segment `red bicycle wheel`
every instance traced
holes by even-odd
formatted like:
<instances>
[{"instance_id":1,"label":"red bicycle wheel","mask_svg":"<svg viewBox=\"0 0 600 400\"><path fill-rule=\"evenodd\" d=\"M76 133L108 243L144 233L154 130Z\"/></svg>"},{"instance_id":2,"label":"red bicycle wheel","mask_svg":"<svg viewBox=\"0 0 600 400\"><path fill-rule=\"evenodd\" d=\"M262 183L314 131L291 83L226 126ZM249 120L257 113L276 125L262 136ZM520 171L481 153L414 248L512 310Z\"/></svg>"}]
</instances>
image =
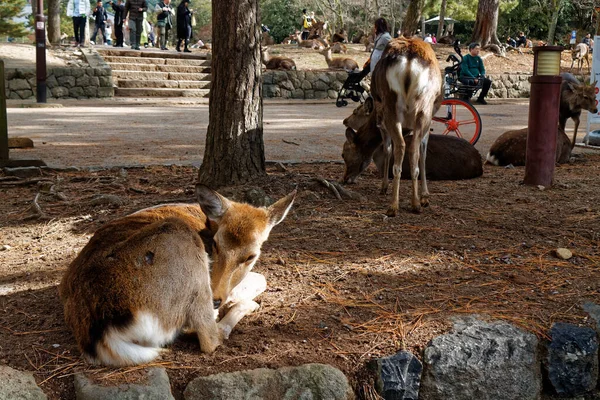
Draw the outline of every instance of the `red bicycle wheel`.
<instances>
[{"instance_id":1,"label":"red bicycle wheel","mask_svg":"<svg viewBox=\"0 0 600 400\"><path fill-rule=\"evenodd\" d=\"M472 145L476 144L480 137L482 129L482 123L481 118L477 110L468 102L458 99L448 98L443 100L440 108L433 118L436 123L431 125L434 134L442 134L446 135L451 134L469 141Z\"/></svg>"}]
</instances>

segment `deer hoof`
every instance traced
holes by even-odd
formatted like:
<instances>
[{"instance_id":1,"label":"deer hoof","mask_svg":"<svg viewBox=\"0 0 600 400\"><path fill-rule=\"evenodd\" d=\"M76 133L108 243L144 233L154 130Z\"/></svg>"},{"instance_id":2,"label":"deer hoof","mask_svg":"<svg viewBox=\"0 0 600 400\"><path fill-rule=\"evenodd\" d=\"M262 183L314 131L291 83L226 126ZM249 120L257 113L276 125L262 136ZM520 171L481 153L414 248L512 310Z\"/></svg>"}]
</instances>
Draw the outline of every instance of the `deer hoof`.
<instances>
[{"instance_id":1,"label":"deer hoof","mask_svg":"<svg viewBox=\"0 0 600 400\"><path fill-rule=\"evenodd\" d=\"M386 215L389 217L395 217L397 214L399 209L391 207L387 210Z\"/></svg>"},{"instance_id":2,"label":"deer hoof","mask_svg":"<svg viewBox=\"0 0 600 400\"><path fill-rule=\"evenodd\" d=\"M427 198L421 198L421 201L420 202L422 207L427 208L425 207L429 207L429 199Z\"/></svg>"},{"instance_id":3,"label":"deer hoof","mask_svg":"<svg viewBox=\"0 0 600 400\"><path fill-rule=\"evenodd\" d=\"M382 188L380 191L380 195L386 195L387 193L387 188Z\"/></svg>"},{"instance_id":4,"label":"deer hoof","mask_svg":"<svg viewBox=\"0 0 600 400\"><path fill-rule=\"evenodd\" d=\"M412 212L416 214L420 214L422 211L422 207L419 205L415 206L412 206Z\"/></svg>"}]
</instances>

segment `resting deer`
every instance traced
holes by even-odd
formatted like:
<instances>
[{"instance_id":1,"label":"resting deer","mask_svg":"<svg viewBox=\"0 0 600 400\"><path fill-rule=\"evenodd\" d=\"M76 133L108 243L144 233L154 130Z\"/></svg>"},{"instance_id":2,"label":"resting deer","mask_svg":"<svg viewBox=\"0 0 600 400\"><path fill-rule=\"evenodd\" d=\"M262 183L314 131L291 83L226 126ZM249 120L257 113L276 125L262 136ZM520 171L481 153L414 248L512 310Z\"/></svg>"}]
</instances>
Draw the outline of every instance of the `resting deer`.
<instances>
[{"instance_id":1,"label":"resting deer","mask_svg":"<svg viewBox=\"0 0 600 400\"><path fill-rule=\"evenodd\" d=\"M347 43L348 41L348 36L346 30L343 28L339 30L339 32L333 34L332 39L332 43Z\"/></svg>"},{"instance_id":2,"label":"resting deer","mask_svg":"<svg viewBox=\"0 0 600 400\"><path fill-rule=\"evenodd\" d=\"M261 48L261 56L262 62L266 67L266 69L270 69L295 70L296 68L295 62L291 58L281 57L273 57L269 56L267 47Z\"/></svg>"},{"instance_id":3,"label":"resting deer","mask_svg":"<svg viewBox=\"0 0 600 400\"><path fill-rule=\"evenodd\" d=\"M299 47L312 48L310 49L322 50L325 46L318 40L314 39L306 40L302 40L300 32L296 31L296 32L292 37L292 39L297 41Z\"/></svg>"},{"instance_id":4,"label":"resting deer","mask_svg":"<svg viewBox=\"0 0 600 400\"><path fill-rule=\"evenodd\" d=\"M330 48L332 49L332 53L342 53L346 54L347 52L347 47L346 45L342 43L337 42L333 44L334 45Z\"/></svg>"},{"instance_id":5,"label":"resting deer","mask_svg":"<svg viewBox=\"0 0 600 400\"><path fill-rule=\"evenodd\" d=\"M376 124L372 98L368 98L363 105L358 106L343 122L347 127L346 134L347 141L344 145L343 156L345 163L345 180L352 181L369 166L372 157L381 177L384 172L383 167L384 159L381 133ZM427 147L426 168L427 180L454 180L471 179L481 176L483 172L481 156L477 150L467 141L453 136L441 135L430 135ZM403 162L401 179L410 179L408 160L405 156ZM407 147L410 147L414 138L409 130L402 130ZM393 169L389 168L389 176L393 178ZM353 159L350 154L361 156ZM368 158L369 163L362 162Z\"/></svg>"},{"instance_id":6,"label":"resting deer","mask_svg":"<svg viewBox=\"0 0 600 400\"><path fill-rule=\"evenodd\" d=\"M578 43L575 48L571 50L572 59L572 63L570 68L571 72L575 63L577 60L579 72L581 73L583 65L584 60L586 61L588 69L590 68L589 57L589 46L584 43Z\"/></svg>"},{"instance_id":7,"label":"resting deer","mask_svg":"<svg viewBox=\"0 0 600 400\"><path fill-rule=\"evenodd\" d=\"M266 289L266 281L262 275L250 272L259 257L261 246L267 239L272 228L284 219L291 207L295 196L295 191L267 208L258 208L231 201L200 184L196 189L198 204L172 204L148 208L118 219L99 229L68 268L59 289L64 305L65 319L85 357L92 362L115 366L135 365L150 362L158 356L163 345L172 341L183 328L196 332L203 352L213 352L229 335L237 323L246 315L257 309L258 305L252 299ZM218 308L220 319L215 321L215 308Z\"/></svg>"},{"instance_id":8,"label":"resting deer","mask_svg":"<svg viewBox=\"0 0 600 400\"><path fill-rule=\"evenodd\" d=\"M383 171L388 171L392 148L394 157L393 170L392 200L387 212L387 216L395 216L399 209L399 184L406 147L402 132L403 128L412 131L414 137L408 152L412 183L412 192L411 205L413 212L420 212L422 206L428 206L429 194L427 186L425 165L427 144L432 117L439 107L443 98L441 74L435 53L430 45L422 40L401 37L390 41L375 68L372 77L372 93L377 126L381 129L384 158ZM381 193L385 194L389 185L387 174L383 173ZM422 181L421 192L419 192L419 171Z\"/></svg>"},{"instance_id":9,"label":"resting deer","mask_svg":"<svg viewBox=\"0 0 600 400\"><path fill-rule=\"evenodd\" d=\"M358 63L354 59L350 58L342 58L344 57L336 58L332 58L332 51L330 46L320 51L321 54L323 54L328 65L329 69L343 69L348 72L351 72L359 68Z\"/></svg>"}]
</instances>

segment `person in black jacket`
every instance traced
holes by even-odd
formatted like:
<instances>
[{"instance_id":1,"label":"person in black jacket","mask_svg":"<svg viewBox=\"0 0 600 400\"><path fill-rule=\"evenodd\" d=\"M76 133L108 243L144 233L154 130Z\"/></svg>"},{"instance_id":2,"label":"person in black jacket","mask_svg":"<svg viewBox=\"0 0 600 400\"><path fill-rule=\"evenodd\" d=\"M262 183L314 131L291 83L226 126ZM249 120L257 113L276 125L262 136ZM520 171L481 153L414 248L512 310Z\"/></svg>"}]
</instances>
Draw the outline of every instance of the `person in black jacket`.
<instances>
[{"instance_id":1,"label":"person in black jacket","mask_svg":"<svg viewBox=\"0 0 600 400\"><path fill-rule=\"evenodd\" d=\"M184 52L191 52L188 48L189 39L191 38L192 29L191 20L193 11L188 8L190 1L188 0L182 0L178 7L177 12L177 27L178 41L176 49L178 52L182 52L180 47L183 40L184 42Z\"/></svg>"},{"instance_id":2,"label":"person in black jacket","mask_svg":"<svg viewBox=\"0 0 600 400\"><path fill-rule=\"evenodd\" d=\"M114 29L116 40L114 47L123 47L123 23L125 15L125 5L123 4L123 0L117 0L119 4L114 4L112 0L110 0L109 3L111 5L114 12Z\"/></svg>"},{"instance_id":3,"label":"person in black jacket","mask_svg":"<svg viewBox=\"0 0 600 400\"><path fill-rule=\"evenodd\" d=\"M125 11L128 16L129 25L130 31L130 39L131 49L139 50L140 43L142 31L143 18L143 14L147 9L147 5L145 0L127 0L125 7Z\"/></svg>"},{"instance_id":4,"label":"person in black jacket","mask_svg":"<svg viewBox=\"0 0 600 400\"><path fill-rule=\"evenodd\" d=\"M98 0L97 5L94 9L92 13L95 19L95 24L93 34L91 38L91 44L95 44L97 34L99 29L101 33L104 45L106 42L105 25L107 18L107 13L102 5L102 1Z\"/></svg>"}]
</instances>

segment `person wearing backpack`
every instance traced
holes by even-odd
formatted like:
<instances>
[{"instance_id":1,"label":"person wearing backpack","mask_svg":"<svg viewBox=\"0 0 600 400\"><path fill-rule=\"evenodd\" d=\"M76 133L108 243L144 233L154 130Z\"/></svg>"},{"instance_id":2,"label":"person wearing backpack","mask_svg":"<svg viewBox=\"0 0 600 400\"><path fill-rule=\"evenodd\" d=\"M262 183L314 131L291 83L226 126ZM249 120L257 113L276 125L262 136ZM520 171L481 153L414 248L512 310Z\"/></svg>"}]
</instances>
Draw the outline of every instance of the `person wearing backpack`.
<instances>
[{"instance_id":1,"label":"person wearing backpack","mask_svg":"<svg viewBox=\"0 0 600 400\"><path fill-rule=\"evenodd\" d=\"M301 35L301 39L303 40L307 40L312 26L313 22L316 22L313 17L309 16L306 9L302 9L303 14L302 31Z\"/></svg>"},{"instance_id":2,"label":"person wearing backpack","mask_svg":"<svg viewBox=\"0 0 600 400\"><path fill-rule=\"evenodd\" d=\"M173 16L175 15L175 11L171 5L171 0L162 0L157 3L155 10L158 13L157 18L157 24L159 36L160 50L168 50L167 45L167 40L169 32L172 28L173 24Z\"/></svg>"}]
</instances>

